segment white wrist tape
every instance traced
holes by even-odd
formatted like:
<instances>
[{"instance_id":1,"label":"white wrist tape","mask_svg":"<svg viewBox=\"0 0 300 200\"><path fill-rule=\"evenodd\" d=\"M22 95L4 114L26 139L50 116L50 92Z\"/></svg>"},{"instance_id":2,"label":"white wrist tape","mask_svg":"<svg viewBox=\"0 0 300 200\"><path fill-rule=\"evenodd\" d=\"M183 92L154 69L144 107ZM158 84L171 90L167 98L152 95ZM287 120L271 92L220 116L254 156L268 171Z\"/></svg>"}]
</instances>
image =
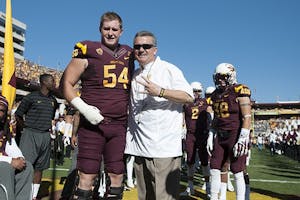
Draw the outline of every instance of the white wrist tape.
<instances>
[{"instance_id":1,"label":"white wrist tape","mask_svg":"<svg viewBox=\"0 0 300 200\"><path fill-rule=\"evenodd\" d=\"M87 110L89 105L83 101L80 97L76 97L72 99L70 103L78 110L79 110L79 112L83 113Z\"/></svg>"},{"instance_id":2,"label":"white wrist tape","mask_svg":"<svg viewBox=\"0 0 300 200\"><path fill-rule=\"evenodd\" d=\"M247 115L243 115L244 120L246 118L251 118L251 114L245 114Z\"/></svg>"},{"instance_id":3,"label":"white wrist tape","mask_svg":"<svg viewBox=\"0 0 300 200\"><path fill-rule=\"evenodd\" d=\"M74 97L76 98L72 99L71 103L75 108L79 110L79 111L91 124L95 125L100 123L104 118L100 113L100 111L97 107L90 105L86 103L79 97Z\"/></svg>"},{"instance_id":4,"label":"white wrist tape","mask_svg":"<svg viewBox=\"0 0 300 200\"><path fill-rule=\"evenodd\" d=\"M250 133L250 130L245 128L242 128L240 134L240 138L248 138Z\"/></svg>"}]
</instances>

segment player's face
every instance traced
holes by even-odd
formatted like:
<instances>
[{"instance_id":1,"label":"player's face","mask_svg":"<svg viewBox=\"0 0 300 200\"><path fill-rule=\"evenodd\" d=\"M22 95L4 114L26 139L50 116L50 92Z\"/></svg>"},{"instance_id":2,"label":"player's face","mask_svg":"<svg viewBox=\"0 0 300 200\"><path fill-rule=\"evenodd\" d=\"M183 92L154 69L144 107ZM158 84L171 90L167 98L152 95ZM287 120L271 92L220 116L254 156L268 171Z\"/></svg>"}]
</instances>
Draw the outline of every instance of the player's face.
<instances>
[{"instance_id":1,"label":"player's face","mask_svg":"<svg viewBox=\"0 0 300 200\"><path fill-rule=\"evenodd\" d=\"M194 98L200 98L201 96L201 90L197 90L193 89Z\"/></svg>"},{"instance_id":2,"label":"player's face","mask_svg":"<svg viewBox=\"0 0 300 200\"><path fill-rule=\"evenodd\" d=\"M217 74L215 78L216 79L216 83L222 88L226 88L224 87L228 86L227 80L228 78L228 76L226 75Z\"/></svg>"},{"instance_id":3,"label":"player's face","mask_svg":"<svg viewBox=\"0 0 300 200\"><path fill-rule=\"evenodd\" d=\"M136 37L134 41L134 51L135 57L139 63L139 64L144 66L145 65L155 60L155 56L157 51L157 47L154 46L153 42L153 38L149 36L142 36L140 37Z\"/></svg>"},{"instance_id":4,"label":"player's face","mask_svg":"<svg viewBox=\"0 0 300 200\"><path fill-rule=\"evenodd\" d=\"M107 20L103 22L103 26L101 27L102 41L105 45L111 49L113 49L118 45L119 39L122 33L122 29L120 27L120 23L118 20L114 20L110 21Z\"/></svg>"}]
</instances>

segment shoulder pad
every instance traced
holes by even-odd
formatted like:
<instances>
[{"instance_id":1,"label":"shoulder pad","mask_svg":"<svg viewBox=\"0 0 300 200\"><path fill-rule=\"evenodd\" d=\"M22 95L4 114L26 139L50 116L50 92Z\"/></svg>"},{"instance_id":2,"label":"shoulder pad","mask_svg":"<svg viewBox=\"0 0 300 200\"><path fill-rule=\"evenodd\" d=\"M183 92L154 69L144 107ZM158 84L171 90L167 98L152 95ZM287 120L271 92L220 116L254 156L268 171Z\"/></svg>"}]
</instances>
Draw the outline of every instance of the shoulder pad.
<instances>
[{"instance_id":1,"label":"shoulder pad","mask_svg":"<svg viewBox=\"0 0 300 200\"><path fill-rule=\"evenodd\" d=\"M237 93L242 96L249 96L251 95L251 91L250 90L246 85L241 84L234 87L234 92Z\"/></svg>"},{"instance_id":2,"label":"shoulder pad","mask_svg":"<svg viewBox=\"0 0 300 200\"><path fill-rule=\"evenodd\" d=\"M103 51L101 47L101 43L100 42L90 41L82 41L75 44L74 48L72 55L72 58L80 58L93 57L104 54L103 53Z\"/></svg>"},{"instance_id":3,"label":"shoulder pad","mask_svg":"<svg viewBox=\"0 0 300 200\"><path fill-rule=\"evenodd\" d=\"M212 102L211 97L208 97L206 100L206 101L208 105L212 105Z\"/></svg>"},{"instance_id":4,"label":"shoulder pad","mask_svg":"<svg viewBox=\"0 0 300 200\"><path fill-rule=\"evenodd\" d=\"M76 43L76 44L72 53L72 58L74 58L78 57L79 54L86 55L87 51L87 44L84 44L80 42Z\"/></svg>"}]
</instances>

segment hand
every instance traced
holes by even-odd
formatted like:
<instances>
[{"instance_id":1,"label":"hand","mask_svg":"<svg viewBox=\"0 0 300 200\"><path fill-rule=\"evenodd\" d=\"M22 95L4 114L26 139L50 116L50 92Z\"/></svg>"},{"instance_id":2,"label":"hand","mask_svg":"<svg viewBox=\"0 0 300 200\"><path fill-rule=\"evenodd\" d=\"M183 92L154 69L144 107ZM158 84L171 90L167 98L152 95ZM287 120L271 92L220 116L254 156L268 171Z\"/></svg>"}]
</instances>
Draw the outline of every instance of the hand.
<instances>
[{"instance_id":1,"label":"hand","mask_svg":"<svg viewBox=\"0 0 300 200\"><path fill-rule=\"evenodd\" d=\"M213 147L214 133L211 129L208 134L209 134L207 141L207 147L206 145L207 152L209 155L210 157L212 155Z\"/></svg>"},{"instance_id":2,"label":"hand","mask_svg":"<svg viewBox=\"0 0 300 200\"><path fill-rule=\"evenodd\" d=\"M73 135L72 134L71 140L71 144L73 148L77 147L78 143L77 145L77 136Z\"/></svg>"},{"instance_id":3,"label":"hand","mask_svg":"<svg viewBox=\"0 0 300 200\"><path fill-rule=\"evenodd\" d=\"M137 80L138 83L144 86L145 90L143 93L150 94L148 95L155 96L159 96L161 88L161 87L149 80L149 78L142 76L142 79L144 80Z\"/></svg>"},{"instance_id":4,"label":"hand","mask_svg":"<svg viewBox=\"0 0 300 200\"><path fill-rule=\"evenodd\" d=\"M11 164L13 167L14 168L21 171L26 167L26 163L24 159L25 158L20 157L18 158L12 158Z\"/></svg>"},{"instance_id":5,"label":"hand","mask_svg":"<svg viewBox=\"0 0 300 200\"><path fill-rule=\"evenodd\" d=\"M248 151L249 143L249 136L250 130L243 128L242 127L241 132L239 138L236 144L234 145L233 150L234 157L238 157L240 156L247 155Z\"/></svg>"},{"instance_id":6,"label":"hand","mask_svg":"<svg viewBox=\"0 0 300 200\"><path fill-rule=\"evenodd\" d=\"M91 124L96 125L100 123L104 118L100 113L100 111L97 107L90 105L86 103L79 97L74 97L76 98L72 99L71 103L75 108L79 110L79 111Z\"/></svg>"},{"instance_id":7,"label":"hand","mask_svg":"<svg viewBox=\"0 0 300 200\"><path fill-rule=\"evenodd\" d=\"M100 113L100 111L97 107L89 105L88 105L87 109L83 112L82 113L84 116L91 124L96 125L100 123L104 118Z\"/></svg>"}]
</instances>

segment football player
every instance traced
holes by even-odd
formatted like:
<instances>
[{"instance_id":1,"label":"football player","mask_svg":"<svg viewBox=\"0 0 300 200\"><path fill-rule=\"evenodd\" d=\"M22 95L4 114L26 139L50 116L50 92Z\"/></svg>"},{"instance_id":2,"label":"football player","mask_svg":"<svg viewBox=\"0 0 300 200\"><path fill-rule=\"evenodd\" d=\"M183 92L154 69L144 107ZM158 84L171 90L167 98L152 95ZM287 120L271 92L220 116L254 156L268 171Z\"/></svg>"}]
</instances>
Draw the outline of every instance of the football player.
<instances>
[{"instance_id":1,"label":"football player","mask_svg":"<svg viewBox=\"0 0 300 200\"><path fill-rule=\"evenodd\" d=\"M236 72L235 68L232 64L226 63L222 63L217 66L213 75L213 78L216 88L211 97L214 116L212 127L209 132L209 135L207 143L207 149L211 154L210 164L211 170L210 169L211 177L211 199L214 200L218 199L218 195L221 183L221 177L220 179L221 170L225 162L229 160L230 164L230 169L233 173L236 185L236 199L241 200L245 200L245 183L243 173L246 167L246 156L248 152L248 148L251 120L251 104L250 97L251 93L249 88L246 85L237 83Z\"/></svg>"},{"instance_id":2,"label":"football player","mask_svg":"<svg viewBox=\"0 0 300 200\"><path fill-rule=\"evenodd\" d=\"M115 12L107 12L102 15L99 30L101 34L101 41L82 41L77 43L74 48L71 60L64 72L62 82L64 96L81 114L78 132L78 149L77 166L79 179L74 191L73 199L93 199L93 195L94 182L97 178L100 171L100 164L103 156L105 170L108 174L108 186L106 198L122 199L123 187L122 183L125 170L123 159L124 154L127 122L130 87L131 79L134 68L132 53L132 48L126 45L119 44L119 39L123 32L122 21L121 17ZM78 81L81 81L81 97L78 96L75 87Z\"/></svg>"},{"instance_id":3,"label":"football player","mask_svg":"<svg viewBox=\"0 0 300 200\"><path fill-rule=\"evenodd\" d=\"M201 162L202 170L205 179L207 195L209 196L210 187L209 182L209 175L210 177L208 162L208 155L206 149L206 143L208 135L208 121L211 121L212 117L210 113L212 113L212 109L208 102L209 102L208 95L212 93L211 88L208 88L205 98L202 97L203 88L200 82L192 82L191 86L193 89L195 99L193 103L188 104L184 105L185 119L186 124L187 132L185 143L185 149L187 153L188 175L188 186L185 191L181 193L181 196L193 195L194 193L193 179L195 170L195 160L197 153Z\"/></svg>"}]
</instances>

